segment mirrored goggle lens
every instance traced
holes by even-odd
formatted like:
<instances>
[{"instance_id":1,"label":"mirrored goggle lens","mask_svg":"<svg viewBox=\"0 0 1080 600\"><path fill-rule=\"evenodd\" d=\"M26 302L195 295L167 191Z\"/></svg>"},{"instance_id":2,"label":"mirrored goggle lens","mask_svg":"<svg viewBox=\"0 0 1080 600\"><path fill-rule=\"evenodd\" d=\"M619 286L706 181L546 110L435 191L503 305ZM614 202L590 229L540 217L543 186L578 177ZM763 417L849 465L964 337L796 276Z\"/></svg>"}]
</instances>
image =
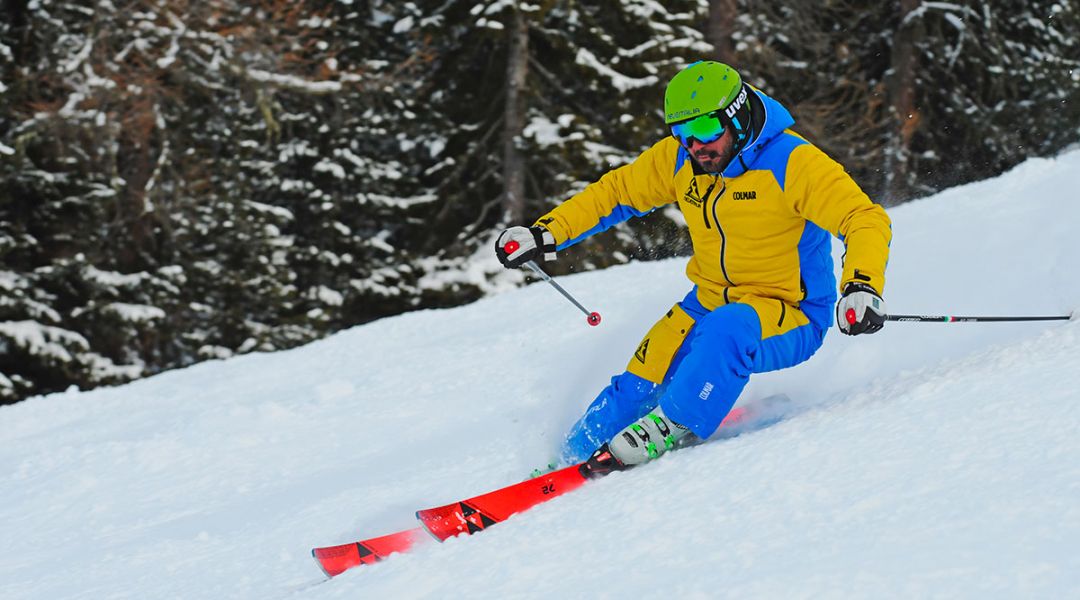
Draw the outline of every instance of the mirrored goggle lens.
<instances>
[{"instance_id":1,"label":"mirrored goggle lens","mask_svg":"<svg viewBox=\"0 0 1080 600\"><path fill-rule=\"evenodd\" d=\"M671 125L671 133L685 145L689 144L690 138L694 138L705 145L720 138L724 131L724 125L715 114L708 114L686 121Z\"/></svg>"}]
</instances>

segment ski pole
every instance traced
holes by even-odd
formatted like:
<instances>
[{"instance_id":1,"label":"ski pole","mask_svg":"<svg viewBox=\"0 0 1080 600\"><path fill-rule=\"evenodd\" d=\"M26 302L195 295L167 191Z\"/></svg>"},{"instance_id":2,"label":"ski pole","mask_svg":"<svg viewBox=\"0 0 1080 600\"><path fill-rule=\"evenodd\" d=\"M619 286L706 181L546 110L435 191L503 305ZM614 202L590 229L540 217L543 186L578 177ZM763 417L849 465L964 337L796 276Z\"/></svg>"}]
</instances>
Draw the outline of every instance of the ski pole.
<instances>
[{"instance_id":1,"label":"ski pole","mask_svg":"<svg viewBox=\"0 0 1080 600\"><path fill-rule=\"evenodd\" d=\"M538 265L533 261L528 261L524 265L545 281L550 284L568 300L584 313L587 317L587 323L591 326L596 326L600 324L601 320L601 315L597 312L588 310L560 285ZM515 241L509 241L503 248L507 255L511 254L520 248L520 244Z\"/></svg>"},{"instance_id":2,"label":"ski pole","mask_svg":"<svg viewBox=\"0 0 1080 600\"><path fill-rule=\"evenodd\" d=\"M909 315L890 314L884 318L888 321L911 322L934 322L943 323L966 322L1013 322L1071 320L1073 315L1035 316L943 316ZM853 315L848 317L849 321Z\"/></svg>"}]
</instances>

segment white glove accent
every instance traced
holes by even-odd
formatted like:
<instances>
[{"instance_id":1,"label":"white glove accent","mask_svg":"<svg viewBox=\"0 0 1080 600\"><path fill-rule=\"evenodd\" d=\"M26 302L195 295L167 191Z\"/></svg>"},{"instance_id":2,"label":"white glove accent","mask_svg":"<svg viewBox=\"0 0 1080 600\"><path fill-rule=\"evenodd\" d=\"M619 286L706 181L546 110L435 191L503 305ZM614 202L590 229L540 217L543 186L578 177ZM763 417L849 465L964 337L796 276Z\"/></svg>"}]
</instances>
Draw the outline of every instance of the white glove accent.
<instances>
[{"instance_id":1,"label":"white glove accent","mask_svg":"<svg viewBox=\"0 0 1080 600\"><path fill-rule=\"evenodd\" d=\"M497 239L496 244L496 255L505 268L517 268L532 260L540 259L544 261L551 261L556 259L556 246L553 234L546 229L538 226L531 227L515 226L503 231ZM514 249L511 253L506 250L508 244Z\"/></svg>"},{"instance_id":2,"label":"white glove accent","mask_svg":"<svg viewBox=\"0 0 1080 600\"><path fill-rule=\"evenodd\" d=\"M874 333L883 327L887 313L884 300L868 285L856 283L849 283L845 289L844 295L837 304L836 313L838 326L842 332L848 335L856 335L864 333Z\"/></svg>"}]
</instances>

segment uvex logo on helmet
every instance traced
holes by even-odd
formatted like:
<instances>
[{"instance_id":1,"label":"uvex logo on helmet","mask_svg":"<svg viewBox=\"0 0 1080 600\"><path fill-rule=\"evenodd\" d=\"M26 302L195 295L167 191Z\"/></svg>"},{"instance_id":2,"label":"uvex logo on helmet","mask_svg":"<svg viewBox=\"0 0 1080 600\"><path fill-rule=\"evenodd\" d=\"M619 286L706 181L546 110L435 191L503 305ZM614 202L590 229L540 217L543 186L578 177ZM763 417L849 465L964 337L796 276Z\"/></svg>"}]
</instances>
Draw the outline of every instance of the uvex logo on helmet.
<instances>
[{"instance_id":1,"label":"uvex logo on helmet","mask_svg":"<svg viewBox=\"0 0 1080 600\"><path fill-rule=\"evenodd\" d=\"M729 119L733 118L738 111L745 103L748 97L746 85L744 85L735 101L730 104L725 110L725 114Z\"/></svg>"}]
</instances>

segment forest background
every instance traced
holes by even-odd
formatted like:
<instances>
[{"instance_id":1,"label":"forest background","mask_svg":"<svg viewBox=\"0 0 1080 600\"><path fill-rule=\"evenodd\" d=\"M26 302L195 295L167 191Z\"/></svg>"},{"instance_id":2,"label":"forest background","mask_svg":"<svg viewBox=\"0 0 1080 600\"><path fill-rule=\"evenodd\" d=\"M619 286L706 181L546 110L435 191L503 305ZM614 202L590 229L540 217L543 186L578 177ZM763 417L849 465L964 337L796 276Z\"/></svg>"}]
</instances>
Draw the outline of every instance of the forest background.
<instances>
[{"instance_id":1,"label":"forest background","mask_svg":"<svg viewBox=\"0 0 1080 600\"><path fill-rule=\"evenodd\" d=\"M204 360L297 346L350 326L410 310L458 305L524 280L520 273L503 271L493 259L493 237L507 224L525 224L666 135L660 108L664 84L682 66L699 59L722 60L793 111L797 130L842 163L874 200L890 206L968 181L991 177L1029 157L1053 155L1080 141L1080 5L1071 0L753 2L732 0L472 0L393 2L350 0L74 1L2 0L0 9L0 404L66 389L115 384ZM581 243L550 268L556 274L687 254L689 247L677 210L670 209Z\"/></svg>"}]
</instances>

